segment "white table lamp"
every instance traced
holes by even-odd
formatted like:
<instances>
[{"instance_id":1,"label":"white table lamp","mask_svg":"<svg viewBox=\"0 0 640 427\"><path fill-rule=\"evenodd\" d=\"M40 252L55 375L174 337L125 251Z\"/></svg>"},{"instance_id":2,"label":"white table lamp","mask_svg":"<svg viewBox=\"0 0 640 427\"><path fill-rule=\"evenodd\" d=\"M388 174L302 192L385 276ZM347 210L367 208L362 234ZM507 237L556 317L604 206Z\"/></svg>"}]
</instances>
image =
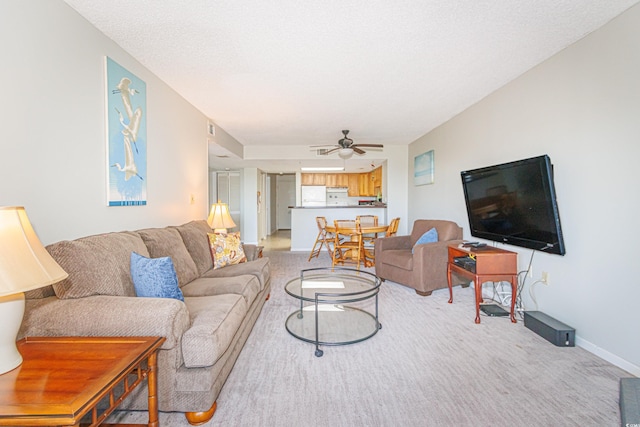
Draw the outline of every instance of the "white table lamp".
<instances>
[{"instance_id":1,"label":"white table lamp","mask_svg":"<svg viewBox=\"0 0 640 427\"><path fill-rule=\"evenodd\" d=\"M214 231L216 233L226 233L228 228L232 228L236 226L230 214L227 203L222 203L219 199L217 203L212 204L211 210L207 221L209 225Z\"/></svg>"},{"instance_id":2,"label":"white table lamp","mask_svg":"<svg viewBox=\"0 0 640 427\"><path fill-rule=\"evenodd\" d=\"M22 357L16 348L16 338L23 319L25 304L24 292L46 286L66 278L68 274L61 268L49 254L39 240L31 225L23 207L0 207L0 326L0 374L4 374L22 364Z\"/></svg>"}]
</instances>

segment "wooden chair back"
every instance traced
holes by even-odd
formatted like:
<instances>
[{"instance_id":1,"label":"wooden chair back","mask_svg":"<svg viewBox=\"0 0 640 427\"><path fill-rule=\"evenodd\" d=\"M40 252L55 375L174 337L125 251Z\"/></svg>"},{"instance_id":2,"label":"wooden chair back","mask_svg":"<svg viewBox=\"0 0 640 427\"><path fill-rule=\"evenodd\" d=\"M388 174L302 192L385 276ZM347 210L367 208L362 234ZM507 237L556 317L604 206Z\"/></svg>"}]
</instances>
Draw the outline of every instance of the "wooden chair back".
<instances>
[{"instance_id":1,"label":"wooden chair back","mask_svg":"<svg viewBox=\"0 0 640 427\"><path fill-rule=\"evenodd\" d=\"M385 237L390 237L396 235L400 219L399 217L397 218L393 218L390 223L386 233L385 232Z\"/></svg>"},{"instance_id":2,"label":"wooden chair back","mask_svg":"<svg viewBox=\"0 0 640 427\"><path fill-rule=\"evenodd\" d=\"M377 226L378 224L378 219L377 215L360 215L355 218L360 222L361 227L373 226Z\"/></svg>"},{"instance_id":3,"label":"wooden chair back","mask_svg":"<svg viewBox=\"0 0 640 427\"><path fill-rule=\"evenodd\" d=\"M347 263L352 263L356 264L356 268L359 269L360 263L365 261L364 256L363 242L361 228L359 221L347 220L334 220L335 231L332 266L339 264L345 265Z\"/></svg>"},{"instance_id":4,"label":"wooden chair back","mask_svg":"<svg viewBox=\"0 0 640 427\"><path fill-rule=\"evenodd\" d=\"M323 216L317 216L316 219L317 225L319 232L324 233L322 234L326 233L326 229L327 221L325 217Z\"/></svg>"},{"instance_id":5,"label":"wooden chair back","mask_svg":"<svg viewBox=\"0 0 640 427\"><path fill-rule=\"evenodd\" d=\"M327 249L331 257L333 257L333 251L331 247L333 237L327 233L326 228L327 223L326 218L322 216L316 217L316 221L318 229L318 234L314 243L313 247L309 256L308 260L309 262L312 258L319 257L321 251L324 244Z\"/></svg>"}]
</instances>

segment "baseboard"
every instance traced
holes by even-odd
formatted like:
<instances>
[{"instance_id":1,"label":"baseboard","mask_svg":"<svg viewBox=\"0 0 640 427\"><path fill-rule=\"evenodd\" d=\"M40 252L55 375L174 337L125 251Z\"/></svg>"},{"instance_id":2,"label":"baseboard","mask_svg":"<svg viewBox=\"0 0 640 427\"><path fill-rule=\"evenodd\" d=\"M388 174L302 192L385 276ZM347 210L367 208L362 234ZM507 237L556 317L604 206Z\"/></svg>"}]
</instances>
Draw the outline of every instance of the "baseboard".
<instances>
[{"instance_id":1,"label":"baseboard","mask_svg":"<svg viewBox=\"0 0 640 427\"><path fill-rule=\"evenodd\" d=\"M614 365L628 372L634 376L640 377L640 367L633 364L601 348L586 340L576 336L576 345Z\"/></svg>"}]
</instances>

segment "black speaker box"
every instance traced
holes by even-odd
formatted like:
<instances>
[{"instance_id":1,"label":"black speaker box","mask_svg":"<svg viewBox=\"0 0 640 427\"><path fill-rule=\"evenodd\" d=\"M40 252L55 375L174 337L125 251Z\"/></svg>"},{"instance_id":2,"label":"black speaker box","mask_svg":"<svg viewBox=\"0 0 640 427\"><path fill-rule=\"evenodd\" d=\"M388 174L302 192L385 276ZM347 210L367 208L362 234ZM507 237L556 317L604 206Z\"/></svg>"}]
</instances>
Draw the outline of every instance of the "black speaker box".
<instances>
[{"instance_id":1,"label":"black speaker box","mask_svg":"<svg viewBox=\"0 0 640 427\"><path fill-rule=\"evenodd\" d=\"M624 427L636 425L640 425L640 378L620 378L620 395L619 402L621 413L621 426Z\"/></svg>"},{"instance_id":2,"label":"black speaker box","mask_svg":"<svg viewBox=\"0 0 640 427\"><path fill-rule=\"evenodd\" d=\"M557 346L566 346L571 347L575 346L575 329L539 311L526 311L524 314L524 326L547 340Z\"/></svg>"}]
</instances>

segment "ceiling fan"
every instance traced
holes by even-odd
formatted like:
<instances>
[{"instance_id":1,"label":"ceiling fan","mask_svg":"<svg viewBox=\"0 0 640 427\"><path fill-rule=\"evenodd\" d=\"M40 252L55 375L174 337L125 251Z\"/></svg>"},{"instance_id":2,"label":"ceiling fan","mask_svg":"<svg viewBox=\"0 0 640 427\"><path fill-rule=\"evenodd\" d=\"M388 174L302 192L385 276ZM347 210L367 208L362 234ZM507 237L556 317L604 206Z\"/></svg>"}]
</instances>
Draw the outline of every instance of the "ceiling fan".
<instances>
[{"instance_id":1,"label":"ceiling fan","mask_svg":"<svg viewBox=\"0 0 640 427\"><path fill-rule=\"evenodd\" d=\"M348 137L349 130L342 130L344 137L339 140L337 146L329 146L334 148L329 149L325 154L330 154L338 150L338 156L343 159L350 159L354 152L359 154L363 154L366 152L359 147L383 148L383 144L354 144L354 141ZM325 145L323 146L311 146L314 147L328 147Z\"/></svg>"}]
</instances>

